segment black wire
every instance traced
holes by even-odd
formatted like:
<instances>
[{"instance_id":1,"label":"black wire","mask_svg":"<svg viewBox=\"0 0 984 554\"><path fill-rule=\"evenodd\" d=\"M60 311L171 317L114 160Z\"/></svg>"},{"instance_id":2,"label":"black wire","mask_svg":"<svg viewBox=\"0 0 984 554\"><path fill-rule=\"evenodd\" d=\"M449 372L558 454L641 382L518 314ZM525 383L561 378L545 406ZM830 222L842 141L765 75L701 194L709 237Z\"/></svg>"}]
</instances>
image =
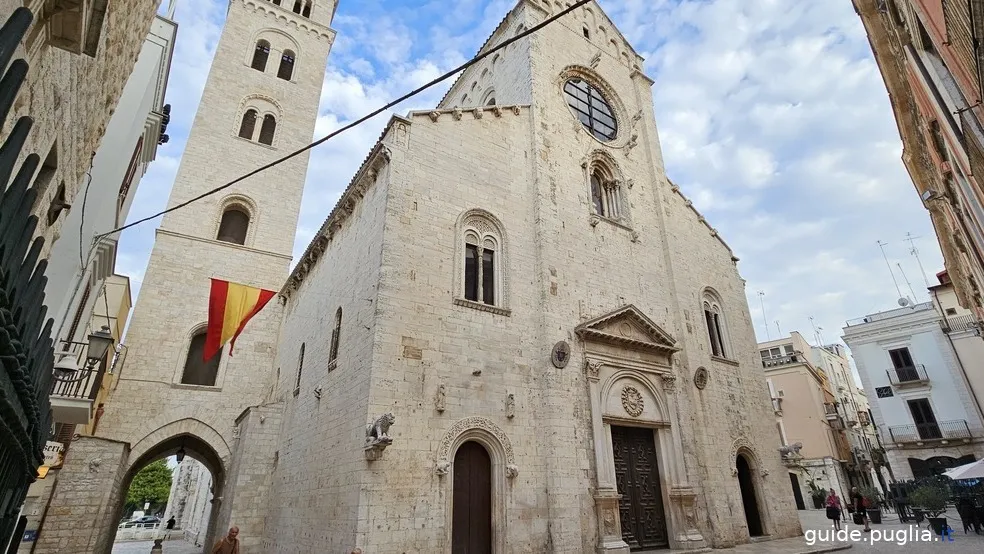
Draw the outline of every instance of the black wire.
<instances>
[{"instance_id":1,"label":"black wire","mask_svg":"<svg viewBox=\"0 0 984 554\"><path fill-rule=\"evenodd\" d=\"M84 252L83 235L85 210L88 192L92 181L91 171L93 167L95 154L90 160L90 166L86 173L87 177L88 177L84 192L80 215L79 240L79 248L80 266L84 274L86 267L86 263L84 257Z\"/></svg>"},{"instance_id":2,"label":"black wire","mask_svg":"<svg viewBox=\"0 0 984 554\"><path fill-rule=\"evenodd\" d=\"M97 239L119 232L177 210L221 191L299 155L360 124L365 122L412 97L442 82L484 59L490 55L531 34L545 27L556 20L593 0L579 0L579 1L537 25L519 34L482 54L476 56L467 62L414 90L304 147L237 178L229 182L153 215L138 220L98 236Z\"/></svg>"}]
</instances>

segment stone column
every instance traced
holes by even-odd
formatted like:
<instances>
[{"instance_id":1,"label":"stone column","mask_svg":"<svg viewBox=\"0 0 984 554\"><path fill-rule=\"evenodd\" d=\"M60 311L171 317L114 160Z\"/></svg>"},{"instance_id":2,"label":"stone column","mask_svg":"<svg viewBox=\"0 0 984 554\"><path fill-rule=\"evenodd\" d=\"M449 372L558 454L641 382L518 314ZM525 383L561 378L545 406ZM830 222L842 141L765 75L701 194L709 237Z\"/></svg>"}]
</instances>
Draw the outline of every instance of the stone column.
<instances>
[{"instance_id":1,"label":"stone column","mask_svg":"<svg viewBox=\"0 0 984 554\"><path fill-rule=\"evenodd\" d=\"M597 553L629 554L629 545L622 540L619 512L619 499L610 442L602 418L602 410L600 394L599 373L602 363L597 361L587 360L586 369L591 406L592 426L594 438L594 449L596 460L597 488L594 496L599 538Z\"/></svg>"},{"instance_id":2,"label":"stone column","mask_svg":"<svg viewBox=\"0 0 984 554\"><path fill-rule=\"evenodd\" d=\"M682 421L676 396L676 377L670 374L662 374L661 378L667 404L667 408L673 420L668 432L661 432L662 437L669 434L670 443L666 447L672 447L672 454L664 457L668 462L668 480L672 483L668 494L671 504L668 511L671 534L671 548L682 549L701 549L707 547L706 542L698 528L696 505L696 492L689 482L683 456L683 444L680 426Z\"/></svg>"}]
</instances>

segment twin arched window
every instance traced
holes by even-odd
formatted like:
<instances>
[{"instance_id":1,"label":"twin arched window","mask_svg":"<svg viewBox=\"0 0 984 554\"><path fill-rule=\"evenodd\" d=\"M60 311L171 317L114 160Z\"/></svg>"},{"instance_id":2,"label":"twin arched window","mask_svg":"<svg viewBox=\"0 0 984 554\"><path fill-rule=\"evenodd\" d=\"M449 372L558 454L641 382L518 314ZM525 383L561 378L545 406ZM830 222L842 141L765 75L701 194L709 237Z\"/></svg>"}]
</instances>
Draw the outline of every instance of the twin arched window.
<instances>
[{"instance_id":1,"label":"twin arched window","mask_svg":"<svg viewBox=\"0 0 984 554\"><path fill-rule=\"evenodd\" d=\"M711 346L711 354L716 357L728 359L731 357L729 352L728 337L723 310L722 309L722 303L718 295L709 289L706 289L702 296L702 306L710 344Z\"/></svg>"},{"instance_id":2,"label":"twin arched window","mask_svg":"<svg viewBox=\"0 0 984 554\"><path fill-rule=\"evenodd\" d=\"M217 235L217 240L235 244L244 245L247 237L250 220L250 216L243 208L234 205L227 208L223 213Z\"/></svg>"},{"instance_id":3,"label":"twin arched window","mask_svg":"<svg viewBox=\"0 0 984 554\"><path fill-rule=\"evenodd\" d=\"M271 50L271 43L263 38L257 41L250 66L251 68L261 72L265 72L267 67ZM293 75L296 58L296 54L293 50L287 49L282 51L277 77L284 80L290 81Z\"/></svg>"},{"instance_id":4,"label":"twin arched window","mask_svg":"<svg viewBox=\"0 0 984 554\"><path fill-rule=\"evenodd\" d=\"M613 220L622 220L622 210L621 191L617 181L611 177L609 173L597 165L590 174L590 191L593 209L596 214Z\"/></svg>"},{"instance_id":5,"label":"twin arched window","mask_svg":"<svg viewBox=\"0 0 984 554\"><path fill-rule=\"evenodd\" d=\"M311 13L312 5L311 0L295 0L292 11L297 14L301 15L304 17L310 17Z\"/></svg>"},{"instance_id":6,"label":"twin arched window","mask_svg":"<svg viewBox=\"0 0 984 554\"><path fill-rule=\"evenodd\" d=\"M256 132L256 123L258 118L258 114L257 110L251 108L244 113L239 132L239 137L249 140L257 140L260 144L272 145L276 130L276 117L271 114L264 115L258 138L254 139Z\"/></svg>"},{"instance_id":7,"label":"twin arched window","mask_svg":"<svg viewBox=\"0 0 984 554\"><path fill-rule=\"evenodd\" d=\"M504 257L503 242L504 238L501 226L492 216L477 210L466 215L459 226L459 245L457 249L460 262L456 263L459 274L456 297L469 302L500 308L504 308L504 273L502 269Z\"/></svg>"}]
</instances>

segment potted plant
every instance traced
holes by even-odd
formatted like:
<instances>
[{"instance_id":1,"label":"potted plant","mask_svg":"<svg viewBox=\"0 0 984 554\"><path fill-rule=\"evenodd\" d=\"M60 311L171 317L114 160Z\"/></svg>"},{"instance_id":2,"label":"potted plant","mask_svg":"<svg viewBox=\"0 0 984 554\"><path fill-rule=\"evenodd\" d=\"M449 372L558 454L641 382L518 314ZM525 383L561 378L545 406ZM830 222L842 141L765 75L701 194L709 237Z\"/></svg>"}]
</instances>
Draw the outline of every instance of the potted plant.
<instances>
[{"instance_id":1,"label":"potted plant","mask_svg":"<svg viewBox=\"0 0 984 554\"><path fill-rule=\"evenodd\" d=\"M949 495L947 489L941 486L932 484L924 484L915 489L909 496L912 505L920 507L928 517L928 520L935 534L942 535L947 526L947 521L946 517L938 517L945 512Z\"/></svg>"},{"instance_id":2,"label":"potted plant","mask_svg":"<svg viewBox=\"0 0 984 554\"><path fill-rule=\"evenodd\" d=\"M880 491L876 488L872 486L867 486L860 489L867 514L871 523L878 524L882 524L882 515L881 506L883 499Z\"/></svg>"},{"instance_id":3,"label":"potted plant","mask_svg":"<svg viewBox=\"0 0 984 554\"><path fill-rule=\"evenodd\" d=\"M827 493L825 490L816 485L815 481L811 479L808 483L810 489L810 493L813 503L815 509L823 509Z\"/></svg>"}]
</instances>

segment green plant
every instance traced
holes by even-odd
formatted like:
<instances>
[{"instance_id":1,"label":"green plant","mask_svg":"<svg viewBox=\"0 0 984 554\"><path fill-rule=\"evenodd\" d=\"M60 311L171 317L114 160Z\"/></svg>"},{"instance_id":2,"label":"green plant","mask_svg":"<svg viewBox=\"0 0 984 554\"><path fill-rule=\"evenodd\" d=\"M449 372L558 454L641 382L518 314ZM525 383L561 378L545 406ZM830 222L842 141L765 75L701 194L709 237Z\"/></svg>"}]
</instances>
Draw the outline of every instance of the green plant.
<instances>
[{"instance_id":1,"label":"green plant","mask_svg":"<svg viewBox=\"0 0 984 554\"><path fill-rule=\"evenodd\" d=\"M827 495L827 491L824 489L819 487L813 479L809 479L807 483L810 490L811 497L815 499L820 499L821 501L825 499Z\"/></svg>"},{"instance_id":2,"label":"green plant","mask_svg":"<svg viewBox=\"0 0 984 554\"><path fill-rule=\"evenodd\" d=\"M938 485L930 484L925 484L920 486L910 493L909 500L914 507L920 507L926 512L928 516L934 518L938 517L945 512L949 494L947 489Z\"/></svg>"},{"instance_id":3,"label":"green plant","mask_svg":"<svg viewBox=\"0 0 984 554\"><path fill-rule=\"evenodd\" d=\"M880 506L883 500L883 497L881 493L876 487L870 486L861 487L859 491L866 501L867 505L873 508Z\"/></svg>"}]
</instances>

